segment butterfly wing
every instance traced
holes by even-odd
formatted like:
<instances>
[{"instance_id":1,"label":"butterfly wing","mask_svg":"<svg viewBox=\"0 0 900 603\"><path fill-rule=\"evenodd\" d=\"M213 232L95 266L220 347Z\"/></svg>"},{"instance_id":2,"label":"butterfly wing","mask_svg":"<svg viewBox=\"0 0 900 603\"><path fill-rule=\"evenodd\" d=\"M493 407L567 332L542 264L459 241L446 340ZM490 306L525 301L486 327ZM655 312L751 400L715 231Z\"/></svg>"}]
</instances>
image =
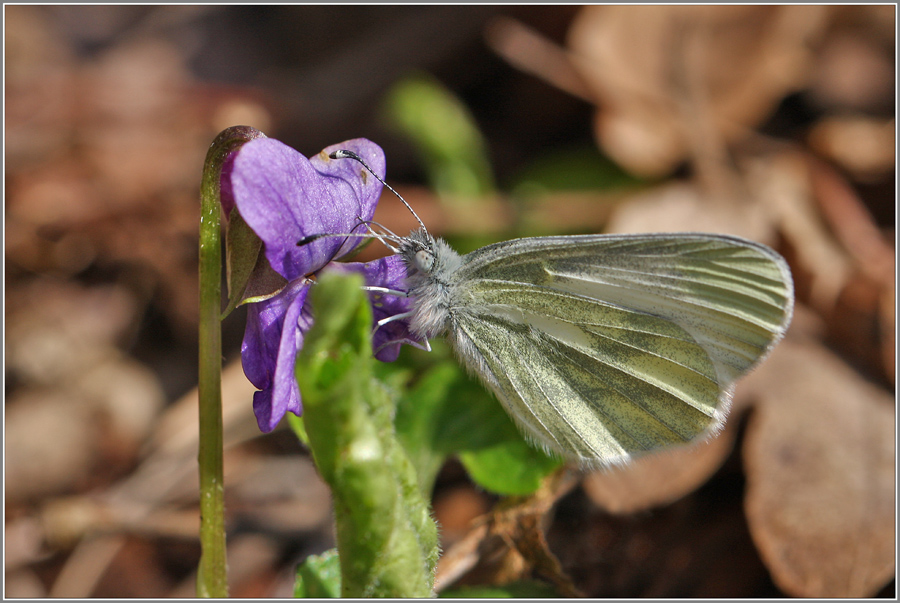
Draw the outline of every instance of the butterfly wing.
<instances>
[{"instance_id":1,"label":"butterfly wing","mask_svg":"<svg viewBox=\"0 0 900 603\"><path fill-rule=\"evenodd\" d=\"M720 427L727 412L733 382L766 355L786 331L794 304L790 271L782 258L764 246L735 237L679 234L675 235L615 235L519 239L486 247L465 256L452 282L451 326L450 341L465 364L482 378L529 437L550 450L594 464L622 463L632 456L664 446L687 442Z\"/></svg>"}]
</instances>

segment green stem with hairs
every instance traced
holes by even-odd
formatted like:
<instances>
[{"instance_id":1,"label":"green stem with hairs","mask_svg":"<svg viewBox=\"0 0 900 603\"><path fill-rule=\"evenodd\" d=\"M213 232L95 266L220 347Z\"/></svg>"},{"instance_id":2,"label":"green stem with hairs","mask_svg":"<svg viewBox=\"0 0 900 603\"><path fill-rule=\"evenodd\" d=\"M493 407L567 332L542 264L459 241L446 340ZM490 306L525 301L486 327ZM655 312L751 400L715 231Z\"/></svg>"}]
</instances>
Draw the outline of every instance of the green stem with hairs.
<instances>
[{"instance_id":1,"label":"green stem with hairs","mask_svg":"<svg viewBox=\"0 0 900 603\"><path fill-rule=\"evenodd\" d=\"M198 571L197 597L227 597L227 593L223 468L223 432L221 386L221 328L222 298L221 285L222 263L221 210L220 196L222 168L228 156L250 140L264 136L260 131L247 126L235 126L222 131L210 146L204 164L201 187L201 214L199 240L200 319L199 324L199 448L198 459L199 467L201 524L200 529L201 555Z\"/></svg>"}]
</instances>

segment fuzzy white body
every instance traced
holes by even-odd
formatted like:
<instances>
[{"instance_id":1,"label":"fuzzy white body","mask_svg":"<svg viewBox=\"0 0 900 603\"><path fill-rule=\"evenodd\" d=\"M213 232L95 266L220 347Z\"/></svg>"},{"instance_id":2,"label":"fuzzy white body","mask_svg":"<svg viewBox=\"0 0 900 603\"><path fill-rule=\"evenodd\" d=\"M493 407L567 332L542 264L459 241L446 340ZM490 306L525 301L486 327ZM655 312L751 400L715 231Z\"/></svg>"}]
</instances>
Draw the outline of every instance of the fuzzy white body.
<instances>
[{"instance_id":1,"label":"fuzzy white body","mask_svg":"<svg viewBox=\"0 0 900 603\"><path fill-rule=\"evenodd\" d=\"M455 313L460 307L459 300L454 299L455 276L462 264L462 257L441 239L435 239L420 229L412 232L409 238L402 243L400 252L407 266L407 283L410 295L414 300L415 312L411 321L411 331L419 338L430 338L442 335L451 328L451 307Z\"/></svg>"}]
</instances>

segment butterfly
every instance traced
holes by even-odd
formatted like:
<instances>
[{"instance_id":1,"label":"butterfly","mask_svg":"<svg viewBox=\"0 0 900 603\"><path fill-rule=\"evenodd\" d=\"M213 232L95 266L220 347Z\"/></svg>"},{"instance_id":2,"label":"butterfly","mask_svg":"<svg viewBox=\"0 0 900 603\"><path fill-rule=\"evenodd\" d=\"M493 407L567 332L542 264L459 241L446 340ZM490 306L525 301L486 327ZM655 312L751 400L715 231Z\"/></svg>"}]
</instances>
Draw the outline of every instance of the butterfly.
<instances>
[{"instance_id":1,"label":"butterfly","mask_svg":"<svg viewBox=\"0 0 900 603\"><path fill-rule=\"evenodd\" d=\"M413 335L425 339L444 335L462 364L491 390L528 439L546 450L591 466L623 464L632 458L664 447L698 441L720 429L726 420L735 381L760 362L785 334L792 316L794 292L787 261L767 246L733 236L697 233L552 236L516 239L486 246L462 256L443 240L432 236L422 225L408 236L378 235L393 240L406 266L408 292L391 292L410 296L412 309L407 315ZM332 158L353 157L353 152L337 151Z\"/></svg>"}]
</instances>

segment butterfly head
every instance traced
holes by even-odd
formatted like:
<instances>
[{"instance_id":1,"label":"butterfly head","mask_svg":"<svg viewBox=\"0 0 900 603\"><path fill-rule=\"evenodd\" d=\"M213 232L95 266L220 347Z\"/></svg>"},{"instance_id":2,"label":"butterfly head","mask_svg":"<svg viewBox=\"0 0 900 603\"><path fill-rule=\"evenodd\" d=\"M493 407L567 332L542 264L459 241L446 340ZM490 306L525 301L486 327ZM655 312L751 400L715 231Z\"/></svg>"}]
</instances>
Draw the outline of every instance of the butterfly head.
<instances>
[{"instance_id":1,"label":"butterfly head","mask_svg":"<svg viewBox=\"0 0 900 603\"><path fill-rule=\"evenodd\" d=\"M427 230L421 228L411 232L409 236L402 239L399 252L406 263L408 278L418 283L429 282L439 284L446 284L453 272L457 270L461 263L461 257L442 239L433 237Z\"/></svg>"},{"instance_id":2,"label":"butterfly head","mask_svg":"<svg viewBox=\"0 0 900 603\"><path fill-rule=\"evenodd\" d=\"M415 274L428 275L434 271L436 263L436 241L423 227L411 232L409 236L404 238L400 245L400 254L406 263L409 276L414 276Z\"/></svg>"}]
</instances>

